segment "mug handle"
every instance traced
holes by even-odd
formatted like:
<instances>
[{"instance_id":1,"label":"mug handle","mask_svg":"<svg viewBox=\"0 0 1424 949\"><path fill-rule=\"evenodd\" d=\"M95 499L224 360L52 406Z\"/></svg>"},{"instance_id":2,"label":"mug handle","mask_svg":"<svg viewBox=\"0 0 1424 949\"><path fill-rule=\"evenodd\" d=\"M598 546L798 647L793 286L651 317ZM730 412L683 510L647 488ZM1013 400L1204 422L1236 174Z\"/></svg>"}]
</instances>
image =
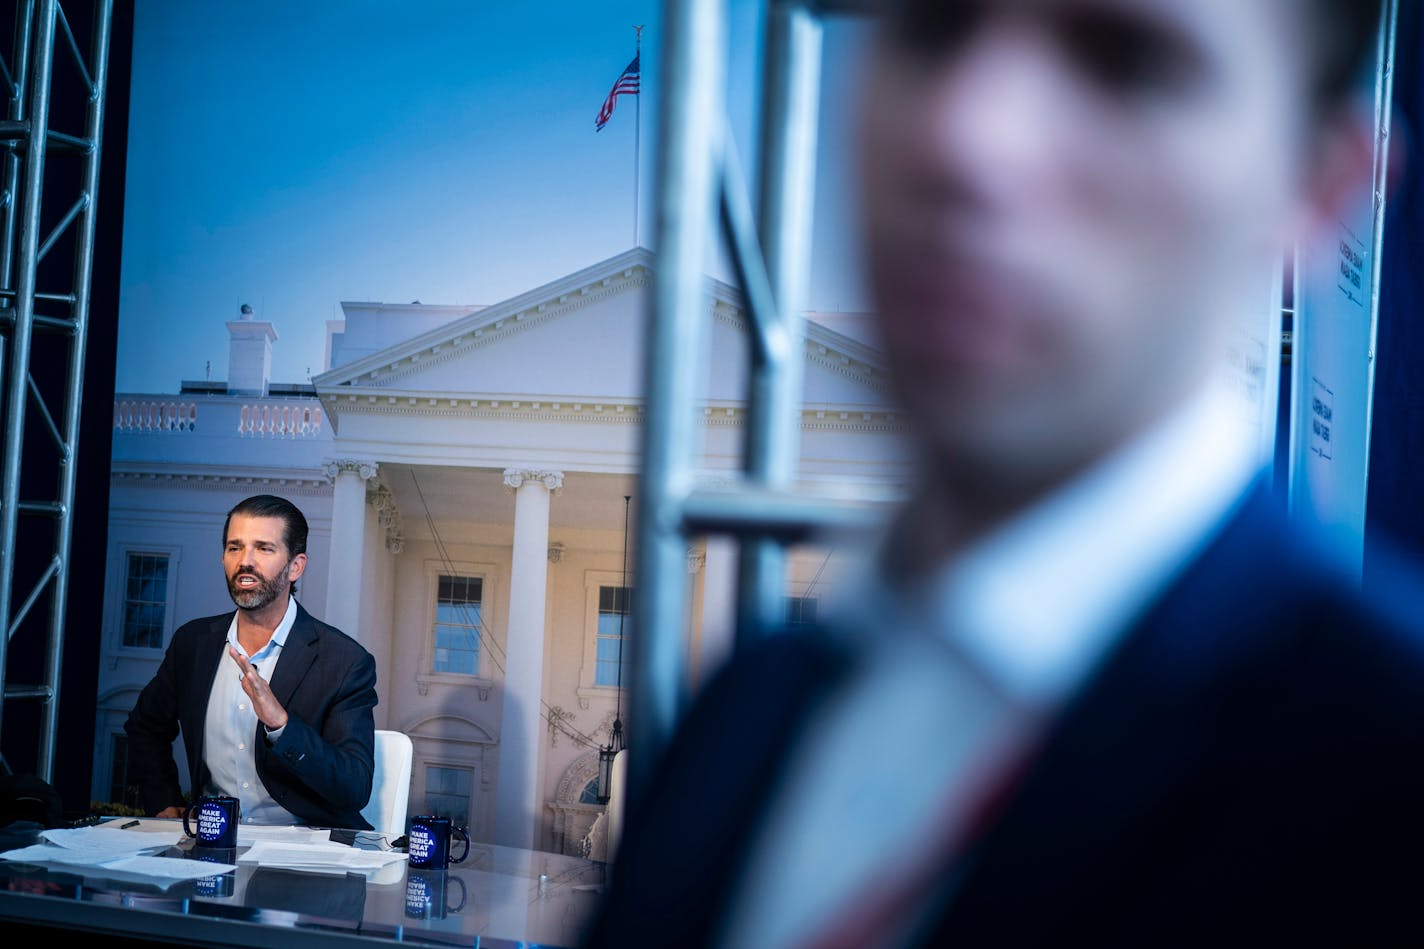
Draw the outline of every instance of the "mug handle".
<instances>
[{"instance_id":1,"label":"mug handle","mask_svg":"<svg viewBox=\"0 0 1424 949\"><path fill-rule=\"evenodd\" d=\"M463 862L468 856L470 848L470 840L467 829L461 828L452 828L451 833L452 838L457 836L464 842L464 848L461 854L458 858L450 857L449 862L453 864L457 864Z\"/></svg>"},{"instance_id":2,"label":"mug handle","mask_svg":"<svg viewBox=\"0 0 1424 949\"><path fill-rule=\"evenodd\" d=\"M449 878L449 882L454 883L459 883L461 892L458 905L452 907L447 904L446 911L452 913L458 912L463 909L467 898L467 890L462 878L453 876Z\"/></svg>"},{"instance_id":3,"label":"mug handle","mask_svg":"<svg viewBox=\"0 0 1424 949\"><path fill-rule=\"evenodd\" d=\"M199 805L196 801L189 804L184 810L182 819L184 832L187 837L195 837L196 835L190 827L189 818L193 811Z\"/></svg>"}]
</instances>

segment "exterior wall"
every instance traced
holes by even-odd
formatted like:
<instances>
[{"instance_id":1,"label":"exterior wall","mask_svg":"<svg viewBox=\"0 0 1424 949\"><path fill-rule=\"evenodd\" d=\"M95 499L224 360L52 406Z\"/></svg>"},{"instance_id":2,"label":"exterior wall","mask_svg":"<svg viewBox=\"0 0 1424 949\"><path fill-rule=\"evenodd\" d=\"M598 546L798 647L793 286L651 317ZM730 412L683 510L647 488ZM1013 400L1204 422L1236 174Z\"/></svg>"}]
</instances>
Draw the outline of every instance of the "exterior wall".
<instances>
[{"instance_id":1,"label":"exterior wall","mask_svg":"<svg viewBox=\"0 0 1424 949\"><path fill-rule=\"evenodd\" d=\"M593 685L592 639L597 607L597 588L600 584L623 585L621 535L609 532L564 532L560 535L565 546L556 563L550 563L550 610L545 655L545 686L547 727L541 736L542 760L541 798L547 802L557 801L559 784L570 767L596 753L599 746L605 743L618 706L619 690ZM556 851L584 836L597 813L596 807L584 817L563 813L564 824L558 824L559 812L547 815L542 833L541 847ZM571 790L576 803L581 786ZM595 613L589 614L590 596ZM626 694L621 708L626 715Z\"/></svg>"},{"instance_id":2,"label":"exterior wall","mask_svg":"<svg viewBox=\"0 0 1424 949\"><path fill-rule=\"evenodd\" d=\"M505 649L511 544L508 526L447 523L438 525L439 545L429 535L408 541L403 552L392 560L394 572L390 660L383 672L389 695L388 727L426 735L417 745L411 788L412 807L424 807L427 766L433 764L472 768L473 773L470 827L474 840L489 840L497 759L496 739L500 732L502 675L498 662ZM432 672L435 589L437 575L452 570L460 575L480 576L483 581L481 615L485 633L481 638L479 675L473 678ZM417 727L432 718L446 720L444 727ZM472 742L472 738L488 737L487 743ZM464 728L453 727L456 720L466 723Z\"/></svg>"}]
</instances>

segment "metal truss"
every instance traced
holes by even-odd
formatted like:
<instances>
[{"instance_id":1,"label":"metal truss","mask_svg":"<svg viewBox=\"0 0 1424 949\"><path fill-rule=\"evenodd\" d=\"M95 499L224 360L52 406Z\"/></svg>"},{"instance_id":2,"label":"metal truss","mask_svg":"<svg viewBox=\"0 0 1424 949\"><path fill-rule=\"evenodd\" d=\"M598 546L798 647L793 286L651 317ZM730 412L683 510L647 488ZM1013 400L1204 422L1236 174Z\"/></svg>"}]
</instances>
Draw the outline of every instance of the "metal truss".
<instances>
[{"instance_id":1,"label":"metal truss","mask_svg":"<svg viewBox=\"0 0 1424 949\"><path fill-rule=\"evenodd\" d=\"M52 781L69 570L84 359L88 323L103 120L113 0L95 0L85 53L59 0L23 0L15 5L13 47L7 59L0 50L0 87L8 103L0 134L3 157L3 255L0 259L0 395L3 401L3 456L0 468L0 658L5 673L3 710L12 700L37 700L42 706L36 774ZM16 635L44 637L43 680L34 685L10 682L9 644ZM34 370L33 353L39 342L64 349L65 378ZM54 529L25 534L53 538L49 549L20 541L20 517L48 520ZM83 129L67 131L51 127L51 115L83 113ZM52 96L82 96L75 108L52 108ZM40 497L21 498L41 480L50 481ZM73 70L57 78L54 67L58 54ZM49 617L31 613L47 594ZM73 168L78 182L55 179ZM39 422L27 440L26 420ZM68 286L38 286L52 280ZM65 251L73 259L64 267Z\"/></svg>"},{"instance_id":2,"label":"metal truss","mask_svg":"<svg viewBox=\"0 0 1424 949\"><path fill-rule=\"evenodd\" d=\"M629 806L634 808L649 775L646 769L664 750L689 698L685 605L688 593L686 550L689 538L727 534L739 538L737 643L782 620L787 546L830 529L862 529L876 516L869 508L805 496L793 491L799 439L804 334L803 316L810 258L823 17L868 13L866 0L769 0L760 99L759 206L755 213L727 124L722 92L726 68L726 0L669 0L664 4L663 90L657 195L656 263L645 359L645 413L630 681ZM706 295L706 261L718 235L724 237L750 313L750 357L743 478L729 489L701 490L694 483L697 439L702 430L696 372L710 312Z\"/></svg>"}]
</instances>

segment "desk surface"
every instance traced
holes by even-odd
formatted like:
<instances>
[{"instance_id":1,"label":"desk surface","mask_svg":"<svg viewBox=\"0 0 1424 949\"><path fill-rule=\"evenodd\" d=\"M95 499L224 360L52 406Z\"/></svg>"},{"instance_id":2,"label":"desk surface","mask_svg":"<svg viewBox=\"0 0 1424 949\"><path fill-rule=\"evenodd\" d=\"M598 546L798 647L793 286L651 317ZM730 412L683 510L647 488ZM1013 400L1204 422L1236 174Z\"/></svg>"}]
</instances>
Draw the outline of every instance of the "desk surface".
<instances>
[{"instance_id":1,"label":"desk surface","mask_svg":"<svg viewBox=\"0 0 1424 949\"><path fill-rule=\"evenodd\" d=\"M46 929L78 930L136 939L272 949L387 944L393 941L493 949L521 946L575 947L594 909L604 884L604 864L562 855L474 843L466 860L442 873L414 870L401 861L369 880L358 874L327 874L239 864L237 870L219 877L164 884L116 878L99 869L0 861L0 920ZM38 831L29 828L0 828L0 851L36 843ZM167 856L196 856L186 844L166 851Z\"/></svg>"}]
</instances>

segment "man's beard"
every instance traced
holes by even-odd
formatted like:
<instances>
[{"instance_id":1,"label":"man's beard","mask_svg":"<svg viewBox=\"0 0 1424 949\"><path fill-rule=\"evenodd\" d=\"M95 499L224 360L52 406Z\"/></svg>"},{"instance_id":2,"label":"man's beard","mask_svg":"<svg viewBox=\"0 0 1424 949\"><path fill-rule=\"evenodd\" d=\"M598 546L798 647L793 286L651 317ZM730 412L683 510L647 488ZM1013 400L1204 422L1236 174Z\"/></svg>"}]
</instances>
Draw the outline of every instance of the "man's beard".
<instances>
[{"instance_id":1,"label":"man's beard","mask_svg":"<svg viewBox=\"0 0 1424 949\"><path fill-rule=\"evenodd\" d=\"M245 610L255 610L263 608L277 599L287 589L280 577L267 578L255 569L243 569L228 578L227 584L230 596L238 607ZM241 576L250 576L256 578L257 584L251 587L239 587L236 582Z\"/></svg>"}]
</instances>

